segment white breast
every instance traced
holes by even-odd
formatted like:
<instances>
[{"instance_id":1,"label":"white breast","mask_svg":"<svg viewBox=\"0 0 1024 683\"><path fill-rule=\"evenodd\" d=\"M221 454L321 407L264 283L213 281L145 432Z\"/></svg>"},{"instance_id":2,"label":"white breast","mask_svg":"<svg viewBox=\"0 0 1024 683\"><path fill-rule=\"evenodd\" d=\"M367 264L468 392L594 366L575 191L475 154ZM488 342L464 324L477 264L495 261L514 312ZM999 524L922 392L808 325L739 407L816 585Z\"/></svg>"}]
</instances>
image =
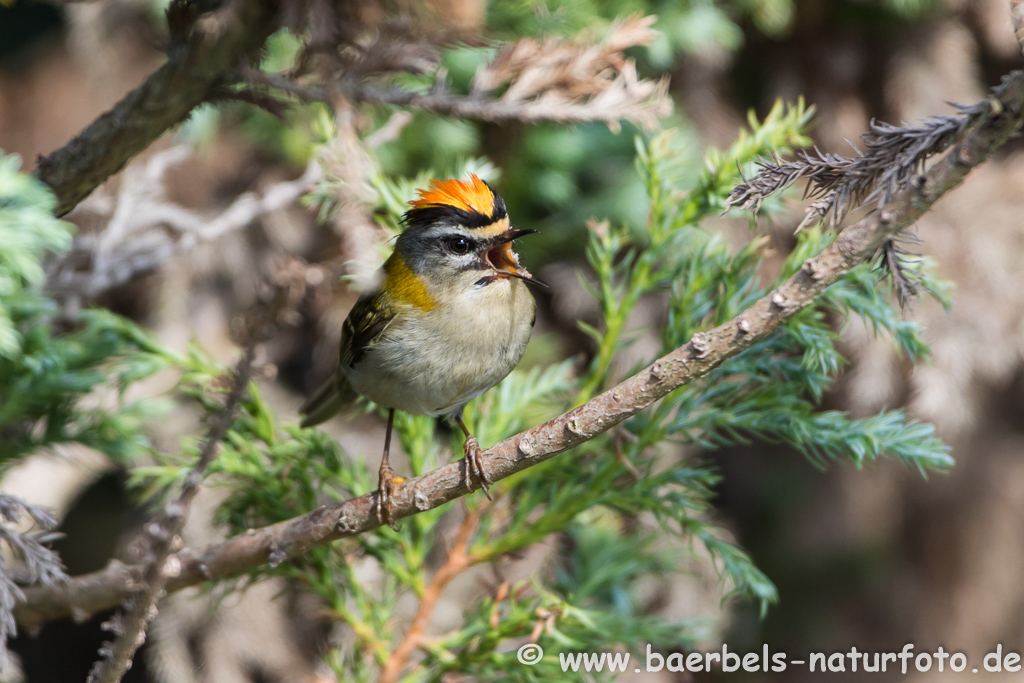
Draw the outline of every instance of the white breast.
<instances>
[{"instance_id":1,"label":"white breast","mask_svg":"<svg viewBox=\"0 0 1024 683\"><path fill-rule=\"evenodd\" d=\"M415 414L448 415L462 409L466 403L501 381L521 359L529 339L535 312L535 303L525 284L517 279L500 279L485 286L468 288L456 298L426 313L412 309L400 316L389 326L380 340L368 348L358 363L346 373L356 391L378 404Z\"/></svg>"}]
</instances>

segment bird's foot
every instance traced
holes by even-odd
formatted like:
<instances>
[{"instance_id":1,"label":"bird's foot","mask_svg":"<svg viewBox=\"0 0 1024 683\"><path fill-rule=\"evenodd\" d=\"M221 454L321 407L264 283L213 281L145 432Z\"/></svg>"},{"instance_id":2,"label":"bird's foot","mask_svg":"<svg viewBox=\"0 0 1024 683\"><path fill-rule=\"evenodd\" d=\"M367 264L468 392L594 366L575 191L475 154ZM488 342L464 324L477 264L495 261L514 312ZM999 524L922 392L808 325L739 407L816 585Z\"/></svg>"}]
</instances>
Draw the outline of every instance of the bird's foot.
<instances>
[{"instance_id":1,"label":"bird's foot","mask_svg":"<svg viewBox=\"0 0 1024 683\"><path fill-rule=\"evenodd\" d=\"M404 477L397 476L390 466L382 463L379 473L377 504L377 517L382 524L386 523L393 530L398 531L393 514L393 497L399 484L405 481Z\"/></svg>"},{"instance_id":2,"label":"bird's foot","mask_svg":"<svg viewBox=\"0 0 1024 683\"><path fill-rule=\"evenodd\" d=\"M489 500L493 500L489 492L488 486L494 483L487 474L483 467L483 460L482 458L483 450L474 436L468 435L464 444L466 473L467 483L472 491L474 483L479 485Z\"/></svg>"}]
</instances>

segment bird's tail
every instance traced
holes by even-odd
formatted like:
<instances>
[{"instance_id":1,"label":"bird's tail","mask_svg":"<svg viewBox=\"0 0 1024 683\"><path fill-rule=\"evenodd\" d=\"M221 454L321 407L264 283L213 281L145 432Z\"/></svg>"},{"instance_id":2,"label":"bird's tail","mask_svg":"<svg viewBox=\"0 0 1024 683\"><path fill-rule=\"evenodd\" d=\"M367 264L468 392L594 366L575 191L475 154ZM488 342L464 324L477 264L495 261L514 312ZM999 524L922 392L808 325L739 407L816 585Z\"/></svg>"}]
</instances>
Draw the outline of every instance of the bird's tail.
<instances>
[{"instance_id":1,"label":"bird's tail","mask_svg":"<svg viewBox=\"0 0 1024 683\"><path fill-rule=\"evenodd\" d=\"M353 403L358 396L347 380L339 374L335 374L315 393L300 407L299 412L303 417L300 426L304 428L313 426L321 423L340 413Z\"/></svg>"}]
</instances>

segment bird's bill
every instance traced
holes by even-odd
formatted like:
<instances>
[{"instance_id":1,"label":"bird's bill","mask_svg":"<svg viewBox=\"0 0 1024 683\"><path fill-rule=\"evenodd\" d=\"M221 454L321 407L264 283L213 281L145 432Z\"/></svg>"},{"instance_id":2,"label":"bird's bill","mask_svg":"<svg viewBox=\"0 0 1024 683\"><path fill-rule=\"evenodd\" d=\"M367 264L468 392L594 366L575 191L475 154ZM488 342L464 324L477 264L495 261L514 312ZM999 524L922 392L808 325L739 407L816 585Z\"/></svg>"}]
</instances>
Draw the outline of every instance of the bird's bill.
<instances>
[{"instance_id":1,"label":"bird's bill","mask_svg":"<svg viewBox=\"0 0 1024 683\"><path fill-rule=\"evenodd\" d=\"M490 266L496 270L498 275L502 277L514 277L546 288L547 285L535 279L526 269L519 265L515 254L511 248L511 242L516 238L537 232L536 230L525 230L513 229L498 238L498 244L487 251L484 258Z\"/></svg>"}]
</instances>

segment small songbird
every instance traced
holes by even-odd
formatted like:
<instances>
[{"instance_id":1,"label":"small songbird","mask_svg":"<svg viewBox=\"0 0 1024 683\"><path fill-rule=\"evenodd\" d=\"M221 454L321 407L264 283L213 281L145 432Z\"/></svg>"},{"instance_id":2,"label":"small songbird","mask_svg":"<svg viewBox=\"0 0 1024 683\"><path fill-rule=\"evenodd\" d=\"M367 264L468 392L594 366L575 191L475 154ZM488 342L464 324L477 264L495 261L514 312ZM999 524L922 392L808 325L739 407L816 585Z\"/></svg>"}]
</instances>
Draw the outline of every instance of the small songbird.
<instances>
[{"instance_id":1,"label":"small songbird","mask_svg":"<svg viewBox=\"0 0 1024 683\"><path fill-rule=\"evenodd\" d=\"M403 218L405 229L396 240L394 250L381 269L379 289L361 295L343 324L338 367L333 377L300 408L303 427L316 425L349 408L359 394L389 410L383 456L379 472L377 516L394 529L392 495L403 480L389 466L389 450L395 409L414 415L448 416L463 430L467 483L486 489L492 483L481 465L481 448L461 417L467 403L501 381L522 359L535 319L536 302L524 282L540 284L520 265L511 241L537 231L516 229L510 221L503 199L485 182L472 174L469 181L454 180L432 181L432 188L420 191Z\"/></svg>"}]
</instances>

